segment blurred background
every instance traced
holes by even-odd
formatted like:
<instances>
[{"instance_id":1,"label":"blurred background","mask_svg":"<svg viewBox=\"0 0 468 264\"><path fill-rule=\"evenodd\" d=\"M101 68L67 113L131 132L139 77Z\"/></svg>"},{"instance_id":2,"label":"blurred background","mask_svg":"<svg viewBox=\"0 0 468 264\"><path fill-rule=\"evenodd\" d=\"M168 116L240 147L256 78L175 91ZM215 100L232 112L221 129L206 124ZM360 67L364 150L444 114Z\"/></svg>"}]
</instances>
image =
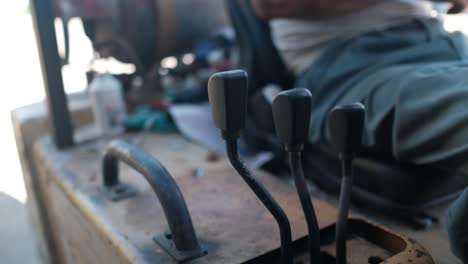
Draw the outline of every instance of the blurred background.
<instances>
[{"instance_id":1,"label":"blurred background","mask_svg":"<svg viewBox=\"0 0 468 264\"><path fill-rule=\"evenodd\" d=\"M29 8L29 0L16 0L14 1L1 1L0 6L0 31L2 35L2 40L0 46L0 55L1 59L0 68L2 73L3 93L0 97L0 143L1 147L0 156L5 170L0 179L0 256L2 263L39 263L38 253L34 243L31 227L28 221L27 212L25 205L27 199L22 174L21 168L11 123L10 112L15 108L44 100L44 91L39 60L36 48L36 43ZM70 81L83 89L83 82L78 79Z\"/></svg>"},{"instance_id":2,"label":"blurred background","mask_svg":"<svg viewBox=\"0 0 468 264\"><path fill-rule=\"evenodd\" d=\"M44 97L44 90L39 59L36 44L30 11L30 4L28 0L0 1L0 32L2 36L0 43L0 64L3 93L0 97L0 155L4 173L0 177L0 263L39 263L38 253L32 237L32 231L28 221L28 215L25 205L27 198L11 123L11 111L16 108L42 101ZM150 71L145 62L129 59L126 63L120 62L113 58L100 58L93 50L93 44L87 36L83 25L83 21L77 18L70 18L68 22L69 38L71 48L68 56L68 62L63 67L63 76L66 93L75 93L85 91L89 81L89 72L111 72L117 74L131 74L139 70ZM193 78L187 77L186 70L177 66L181 64L190 66L198 58L196 52L202 52L205 48L210 49L210 45L214 43L219 46L219 38L226 42L233 41L233 33L227 28L217 32L216 41L206 41L192 46L192 52L185 53L179 57L173 57L161 58L161 67L158 73L158 78L163 76L163 85L173 85L177 80L169 78L164 78L168 73L183 74L185 78L181 86L194 86ZM229 68L229 62L235 59L235 55L231 54L228 61L222 59L219 48L211 52L207 59L213 69L217 70ZM461 30L468 33L468 23L467 15L457 15L446 18L446 26L448 30ZM66 53L65 43L61 19L56 19L56 25L59 48L62 54ZM132 78L129 85L131 90L135 86L142 87L142 80ZM193 99L194 95L190 93L172 95L176 97ZM204 72L199 69L198 76L209 76L211 71ZM135 97L135 102L142 99ZM192 91L188 88L184 91ZM180 42L186 44L185 40Z\"/></svg>"},{"instance_id":3,"label":"blurred background","mask_svg":"<svg viewBox=\"0 0 468 264\"><path fill-rule=\"evenodd\" d=\"M0 155L5 173L0 178L0 263L39 263L39 255L28 215L28 211L25 205L28 199L12 126L11 111L18 108L45 100L45 94L31 11L31 4L29 0L0 1L0 30L2 37L0 44L0 67L2 74L3 93L0 98ZM67 61L63 63L62 72L66 94L80 93L85 91L94 77L99 74L106 73L121 75L127 80L125 90L131 90L130 86L139 88L149 82L150 77L144 80L127 76L132 76L138 71L150 72L148 63L142 66L140 59L146 55L136 58L125 53L126 48L122 48L120 60L133 63L118 62L112 55L97 54L98 47L94 47L90 37L97 30L95 25L90 25L89 20L87 29L94 32L86 34L83 20L77 17L79 11L68 9L70 3L80 6L80 1L60 1L64 4L57 9L63 10L61 19L55 19L55 25L60 56ZM194 55L190 53L183 53L180 58L168 57L161 61L163 72L155 74L159 77L161 73L167 75L169 70L179 68L194 63ZM146 23L149 30L136 32L132 31L131 41L153 29L155 25ZM177 46L184 50L191 51L185 46L194 44L182 39ZM99 1L81 1L84 9L94 2L99 6ZM207 44L212 51L212 41L206 41L200 44L202 51ZM68 40L66 39L63 24L63 20L67 21ZM194 82L192 77L188 82L183 82L180 86L192 86ZM107 14L84 14L99 19ZM225 32L221 29L214 34L225 34L232 37L232 32ZM173 84L175 79L165 80L167 86ZM212 60L220 62L220 57L215 54ZM139 19L128 17L126 21L135 21ZM206 22L203 18L198 20L200 25ZM141 100L141 98L134 98L134 102ZM105 47L101 51L106 54ZM123 34L130 34L128 30ZM66 48L70 43L70 50ZM167 53L172 51L163 51Z\"/></svg>"}]
</instances>

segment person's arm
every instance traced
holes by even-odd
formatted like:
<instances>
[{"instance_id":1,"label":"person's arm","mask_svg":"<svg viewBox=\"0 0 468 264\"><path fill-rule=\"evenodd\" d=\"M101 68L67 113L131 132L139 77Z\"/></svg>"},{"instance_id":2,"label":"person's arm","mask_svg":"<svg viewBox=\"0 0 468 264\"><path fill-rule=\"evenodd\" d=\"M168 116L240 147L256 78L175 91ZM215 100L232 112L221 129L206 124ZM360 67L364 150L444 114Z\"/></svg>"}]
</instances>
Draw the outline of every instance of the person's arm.
<instances>
[{"instance_id":1,"label":"person's arm","mask_svg":"<svg viewBox=\"0 0 468 264\"><path fill-rule=\"evenodd\" d=\"M449 2L453 5L452 6L449 10L450 15L451 14L454 14L459 13L465 10L468 4L468 0L431 0L434 2L445 2L445 3Z\"/></svg>"},{"instance_id":2,"label":"person's arm","mask_svg":"<svg viewBox=\"0 0 468 264\"><path fill-rule=\"evenodd\" d=\"M263 18L284 18L317 19L324 19L337 17L352 13L359 10L363 9L386 0L252 0L252 3L257 15ZM468 4L468 0L431 0L434 2L449 2L453 5L449 12L452 13L458 13L464 10Z\"/></svg>"},{"instance_id":3,"label":"person's arm","mask_svg":"<svg viewBox=\"0 0 468 264\"><path fill-rule=\"evenodd\" d=\"M312 19L324 19L342 16L370 6L374 4L386 0L252 0L252 3L257 15L263 18L289 18Z\"/></svg>"}]
</instances>

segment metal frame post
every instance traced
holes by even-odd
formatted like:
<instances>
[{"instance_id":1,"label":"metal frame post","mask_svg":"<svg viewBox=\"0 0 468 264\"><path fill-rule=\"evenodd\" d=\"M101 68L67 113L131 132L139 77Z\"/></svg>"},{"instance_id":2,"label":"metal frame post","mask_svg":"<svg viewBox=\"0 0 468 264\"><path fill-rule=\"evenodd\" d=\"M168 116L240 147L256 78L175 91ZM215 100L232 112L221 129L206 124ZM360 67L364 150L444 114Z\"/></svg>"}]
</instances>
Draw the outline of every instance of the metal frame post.
<instances>
[{"instance_id":1,"label":"metal frame post","mask_svg":"<svg viewBox=\"0 0 468 264\"><path fill-rule=\"evenodd\" d=\"M74 145L73 134L73 129L68 108L67 99L64 89L61 68L61 61L59 56L54 25L54 6L51 0L31 0L32 12L36 38L41 65L47 101L50 130L53 140L59 149L63 149Z\"/></svg>"}]
</instances>

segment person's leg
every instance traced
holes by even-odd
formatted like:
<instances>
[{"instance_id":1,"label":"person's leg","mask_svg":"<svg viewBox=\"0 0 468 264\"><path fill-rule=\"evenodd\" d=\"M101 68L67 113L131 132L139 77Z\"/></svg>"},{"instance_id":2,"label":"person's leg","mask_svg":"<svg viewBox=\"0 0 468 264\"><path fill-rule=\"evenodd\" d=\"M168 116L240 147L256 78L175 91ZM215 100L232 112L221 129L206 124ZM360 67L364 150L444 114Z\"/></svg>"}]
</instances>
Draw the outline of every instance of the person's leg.
<instances>
[{"instance_id":1,"label":"person's leg","mask_svg":"<svg viewBox=\"0 0 468 264\"><path fill-rule=\"evenodd\" d=\"M446 62L426 65L412 65L391 67L381 70L363 78L349 86L333 103L328 106L329 110L334 105L350 103L360 101L366 108L366 116L364 138L364 145L368 150L394 157L395 159L416 164L432 165L449 170L459 170L468 174L468 62ZM321 143L328 143L326 119L322 118L326 114L314 112L312 116L313 120L321 120L317 130L316 135ZM325 102L315 102L319 105Z\"/></svg>"},{"instance_id":2,"label":"person's leg","mask_svg":"<svg viewBox=\"0 0 468 264\"><path fill-rule=\"evenodd\" d=\"M363 84L375 83L375 88L361 98L350 93L344 96L339 100L344 102L356 100L361 101L366 107L365 146L374 150L391 154L395 159L416 164L432 165L450 170L459 170L468 174L468 62L466 63L442 63L397 67L383 70L366 79L362 80Z\"/></svg>"},{"instance_id":3,"label":"person's leg","mask_svg":"<svg viewBox=\"0 0 468 264\"><path fill-rule=\"evenodd\" d=\"M335 105L360 101L367 107L365 145L374 151L392 155L395 159L418 164L430 164L450 169L461 169L468 172L468 63L465 45L465 40L462 36L447 33L437 20L418 20L412 23L380 32L371 33L329 49L298 81L298 87L307 87L312 91L314 100L310 135L310 143L327 143L327 131L326 116Z\"/></svg>"},{"instance_id":4,"label":"person's leg","mask_svg":"<svg viewBox=\"0 0 468 264\"><path fill-rule=\"evenodd\" d=\"M390 156L400 161L439 167L449 170L458 170L468 175L468 61L466 41L462 36L446 33L437 21L417 21L407 25L381 32L371 33L330 49L302 75L298 82L298 87L308 87L313 93L314 101L309 141L313 144L328 143L326 118L329 111L336 105L361 101L367 108L364 140L365 146L375 152ZM467 257L464 250L468 245L468 229L462 224L468 214L468 193L463 196L448 213L448 227L454 252L466 262Z\"/></svg>"}]
</instances>

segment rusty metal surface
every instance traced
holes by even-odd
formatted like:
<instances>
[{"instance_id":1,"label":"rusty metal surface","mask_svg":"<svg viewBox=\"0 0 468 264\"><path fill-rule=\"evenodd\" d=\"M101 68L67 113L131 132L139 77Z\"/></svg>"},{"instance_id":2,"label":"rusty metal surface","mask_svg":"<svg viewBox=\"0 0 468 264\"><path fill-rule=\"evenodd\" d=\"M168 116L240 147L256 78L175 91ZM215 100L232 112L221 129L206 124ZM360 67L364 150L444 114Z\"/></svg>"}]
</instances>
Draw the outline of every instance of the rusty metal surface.
<instances>
[{"instance_id":1,"label":"rusty metal surface","mask_svg":"<svg viewBox=\"0 0 468 264\"><path fill-rule=\"evenodd\" d=\"M445 213L447 205L443 205L426 212L430 215L437 218L440 221L427 229L416 229L410 225L408 223L390 215L384 215L369 211L372 209L364 209L353 207L354 216L358 216L364 218L369 219L378 224L386 227L390 230L419 243L430 253L433 258L435 263L440 264L463 264L460 260L454 256L450 249L450 247L447 233L445 229ZM338 202L335 196L319 191L316 193L321 199L330 203L331 204L336 206Z\"/></svg>"},{"instance_id":2,"label":"rusty metal surface","mask_svg":"<svg viewBox=\"0 0 468 264\"><path fill-rule=\"evenodd\" d=\"M353 250L349 257L350 257L349 263L369 263L369 257L376 259L386 259L392 255L390 252L379 247L375 247L375 245L371 243L366 240L359 237L354 237L347 241L347 246ZM322 250L331 256L335 256L335 243L322 247Z\"/></svg>"},{"instance_id":3,"label":"rusty metal surface","mask_svg":"<svg viewBox=\"0 0 468 264\"><path fill-rule=\"evenodd\" d=\"M434 264L434 260L423 246L414 240L402 236L389 229L358 219L352 219L350 222L350 232L357 235L371 243L378 248L383 249L390 252L390 256L388 258L382 257L381 258L386 260L381 263L389 264L410 263L427 264ZM355 257L363 254L362 252L354 256ZM367 253L367 257L372 256ZM361 262L353 262L356 263L363 263Z\"/></svg>"},{"instance_id":4,"label":"rusty metal surface","mask_svg":"<svg viewBox=\"0 0 468 264\"><path fill-rule=\"evenodd\" d=\"M349 263L370 263L401 264L405 263L418 264L433 264L435 263L426 249L417 242L402 236L386 228L369 221L365 219L352 217L349 221L349 226L346 244L349 250L347 259ZM333 257L336 256L335 252L336 244L332 241L322 247L323 252ZM332 226L322 231L326 240L331 237L333 239L335 236L335 226Z\"/></svg>"},{"instance_id":5,"label":"rusty metal surface","mask_svg":"<svg viewBox=\"0 0 468 264\"><path fill-rule=\"evenodd\" d=\"M450 247L447 233L445 229L445 214L446 206L441 206L430 211L429 213L439 219L439 223L438 223L426 230L421 229L417 230L401 222L382 215L377 215L367 212L362 213L367 217L370 218L377 222L386 226L396 232L415 241L417 241L429 251L436 264L462 264L462 262L452 254Z\"/></svg>"},{"instance_id":6,"label":"rusty metal surface","mask_svg":"<svg viewBox=\"0 0 468 264\"><path fill-rule=\"evenodd\" d=\"M148 135L143 138L139 135L126 136L127 141L137 143L139 147L150 153L162 162L172 174L185 197L197 235L208 250L208 255L190 263L240 263L279 248L279 233L274 219L257 199L231 167L225 158L215 162L207 160L208 151L188 142L177 135ZM173 263L172 259L152 240L153 236L163 234L168 228L160 204L146 181L133 170L126 166L120 168L122 181L134 185L139 191L135 197L115 203L106 199L98 189L102 181L100 157L109 140L105 139L84 143L65 151L58 151L47 139L40 141L36 147L35 160L44 168L42 174L48 175L56 193L63 193L62 202L67 201L78 216L66 216L68 223L61 222L57 227L64 233L70 233L74 230L73 221L82 217L81 225L91 225L85 230L89 237L99 237L98 241L105 244L111 253L106 255L120 258L119 263ZM307 229L297 194L290 178L273 177L263 172L257 171L253 173L257 179L264 183L288 214L292 225L293 239L297 240L307 235ZM319 226L323 228L333 225L336 219L336 209L329 204L319 199L314 199L314 206L317 212ZM80 243L76 236L67 234L62 241L67 247L66 255L68 260L77 254L69 242ZM54 201L52 205L56 214L68 214L67 205L55 206L61 202ZM351 260L355 254L363 255L359 250L350 249ZM204 173L192 173L201 169ZM97 248L96 242L89 245ZM432 263L430 262L412 262L416 263ZM79 248L87 247L81 244Z\"/></svg>"}]
</instances>

